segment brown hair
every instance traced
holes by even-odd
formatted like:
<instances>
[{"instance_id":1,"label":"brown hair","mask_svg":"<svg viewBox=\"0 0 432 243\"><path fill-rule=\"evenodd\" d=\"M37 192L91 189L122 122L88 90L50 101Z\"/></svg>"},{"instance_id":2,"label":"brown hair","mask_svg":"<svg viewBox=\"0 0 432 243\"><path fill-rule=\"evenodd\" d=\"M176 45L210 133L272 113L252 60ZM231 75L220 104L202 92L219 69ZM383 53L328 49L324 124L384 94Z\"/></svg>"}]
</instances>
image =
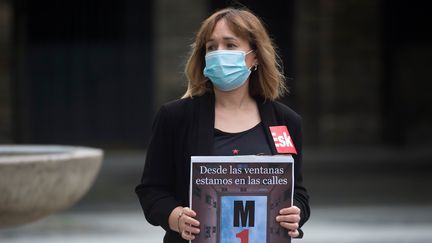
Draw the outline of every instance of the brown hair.
<instances>
[{"instance_id":1,"label":"brown hair","mask_svg":"<svg viewBox=\"0 0 432 243\"><path fill-rule=\"evenodd\" d=\"M185 74L188 81L188 87L186 92L183 96L183 98L203 95L204 93L213 91L211 82L203 74L203 70L205 66L206 43L210 38L217 22L224 19L232 31L237 35L248 40L251 47L255 52L259 66L257 70L252 72L250 76L249 91L252 96L260 96L264 98L273 100L282 96L287 90L285 84L279 57L276 52L273 44L268 34L261 21L250 11L242 9L227 8L218 11L213 14L203 22L197 34L194 42L191 46L192 48L191 53L185 68Z\"/></svg>"}]
</instances>

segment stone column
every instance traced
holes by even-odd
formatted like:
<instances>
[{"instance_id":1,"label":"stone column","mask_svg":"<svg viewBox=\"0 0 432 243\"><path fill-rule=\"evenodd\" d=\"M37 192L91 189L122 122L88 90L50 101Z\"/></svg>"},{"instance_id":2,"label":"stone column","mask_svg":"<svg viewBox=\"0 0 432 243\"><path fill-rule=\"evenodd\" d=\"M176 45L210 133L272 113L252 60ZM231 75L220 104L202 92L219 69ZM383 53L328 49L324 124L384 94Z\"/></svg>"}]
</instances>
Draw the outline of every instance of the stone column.
<instances>
[{"instance_id":1,"label":"stone column","mask_svg":"<svg viewBox=\"0 0 432 243\"><path fill-rule=\"evenodd\" d=\"M181 97L186 90L187 84L183 72L185 65L194 36L203 20L207 17L207 1L197 0L181 0L177 1L165 0L155 1L155 49L155 88L156 90L155 101L156 108L167 101Z\"/></svg>"},{"instance_id":2,"label":"stone column","mask_svg":"<svg viewBox=\"0 0 432 243\"><path fill-rule=\"evenodd\" d=\"M7 0L0 0L0 143L10 143L12 140L12 124L11 122L12 118L11 85L11 75L10 71L11 65L11 48L12 20L12 9L11 2Z\"/></svg>"},{"instance_id":3,"label":"stone column","mask_svg":"<svg viewBox=\"0 0 432 243\"><path fill-rule=\"evenodd\" d=\"M380 39L379 1L370 1L303 0L297 1L296 32L296 42L295 47L297 51L296 62L298 78L297 82L299 102L304 118L306 142L310 144L331 145L362 144L378 143L380 139L379 87L381 74Z\"/></svg>"}]
</instances>

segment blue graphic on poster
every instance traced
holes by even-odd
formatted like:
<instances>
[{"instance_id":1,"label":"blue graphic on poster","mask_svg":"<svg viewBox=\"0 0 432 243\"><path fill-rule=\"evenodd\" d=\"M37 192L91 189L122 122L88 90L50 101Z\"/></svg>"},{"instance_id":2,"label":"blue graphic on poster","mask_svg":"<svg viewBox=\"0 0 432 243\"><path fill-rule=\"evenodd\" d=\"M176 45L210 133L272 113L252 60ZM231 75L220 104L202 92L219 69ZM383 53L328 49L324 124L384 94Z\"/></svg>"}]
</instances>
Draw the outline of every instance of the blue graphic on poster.
<instances>
[{"instance_id":1,"label":"blue graphic on poster","mask_svg":"<svg viewBox=\"0 0 432 243\"><path fill-rule=\"evenodd\" d=\"M241 242L242 237L247 237L238 234L247 229L248 242L266 242L267 212L267 196L222 196L221 199L221 242L228 243L236 243ZM238 205L242 205L239 208Z\"/></svg>"}]
</instances>

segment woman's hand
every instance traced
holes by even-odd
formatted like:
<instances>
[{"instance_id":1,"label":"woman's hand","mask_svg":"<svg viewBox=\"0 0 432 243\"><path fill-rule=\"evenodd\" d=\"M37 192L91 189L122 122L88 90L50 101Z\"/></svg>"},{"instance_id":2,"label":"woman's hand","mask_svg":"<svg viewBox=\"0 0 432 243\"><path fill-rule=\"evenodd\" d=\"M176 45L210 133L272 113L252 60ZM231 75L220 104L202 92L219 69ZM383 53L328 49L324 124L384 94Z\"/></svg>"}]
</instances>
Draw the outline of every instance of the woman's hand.
<instances>
[{"instance_id":1,"label":"woman's hand","mask_svg":"<svg viewBox=\"0 0 432 243\"><path fill-rule=\"evenodd\" d=\"M288 208L284 208L279 211L280 215L276 217L276 221L279 222L282 227L288 230L288 233L290 237L294 238L299 236L299 231L298 231L300 219L300 210L297 206L293 206Z\"/></svg>"},{"instance_id":2,"label":"woman's hand","mask_svg":"<svg viewBox=\"0 0 432 243\"><path fill-rule=\"evenodd\" d=\"M194 219L195 216L196 218L196 213L191 209L187 207L178 207L174 209L170 215L169 220L170 228L175 231L179 232L179 233L183 239L188 240L193 240L195 239L195 235L199 233L200 231L199 226L200 224L198 220Z\"/></svg>"}]
</instances>

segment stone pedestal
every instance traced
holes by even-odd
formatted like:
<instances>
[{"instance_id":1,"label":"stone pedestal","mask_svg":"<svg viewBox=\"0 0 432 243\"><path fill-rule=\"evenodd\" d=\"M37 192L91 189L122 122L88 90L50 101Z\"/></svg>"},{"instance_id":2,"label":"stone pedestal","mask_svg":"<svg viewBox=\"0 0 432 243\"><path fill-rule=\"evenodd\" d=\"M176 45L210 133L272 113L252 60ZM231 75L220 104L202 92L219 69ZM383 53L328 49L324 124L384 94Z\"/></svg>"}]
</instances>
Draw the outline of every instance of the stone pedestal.
<instances>
[{"instance_id":1,"label":"stone pedestal","mask_svg":"<svg viewBox=\"0 0 432 243\"><path fill-rule=\"evenodd\" d=\"M9 145L5 146L0 146L0 228L11 227L31 222L53 213L67 208L75 203L87 192L94 181L100 168L103 154L103 150L83 147L61 146L19 145Z\"/></svg>"}]
</instances>

